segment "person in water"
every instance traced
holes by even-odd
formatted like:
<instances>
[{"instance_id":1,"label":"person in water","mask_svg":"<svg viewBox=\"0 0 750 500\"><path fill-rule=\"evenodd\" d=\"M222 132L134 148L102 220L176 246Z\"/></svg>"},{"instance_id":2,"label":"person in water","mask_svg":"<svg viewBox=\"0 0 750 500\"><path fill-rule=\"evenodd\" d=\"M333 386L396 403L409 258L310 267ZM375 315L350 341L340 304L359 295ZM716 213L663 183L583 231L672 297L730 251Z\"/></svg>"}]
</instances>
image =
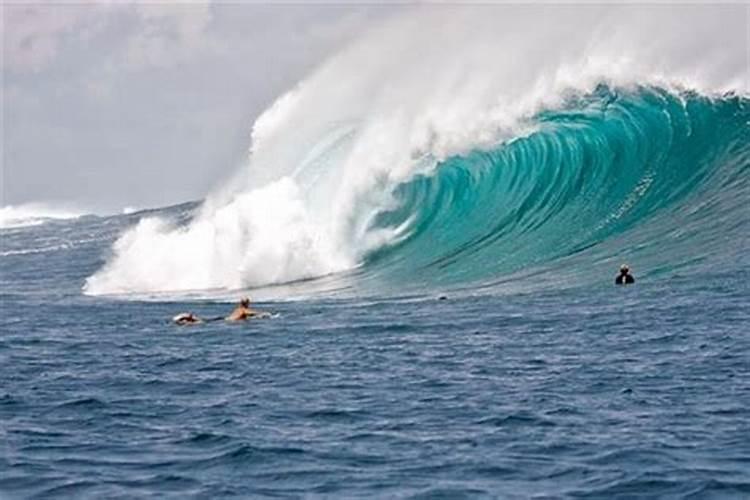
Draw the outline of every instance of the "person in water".
<instances>
[{"instance_id":1,"label":"person in water","mask_svg":"<svg viewBox=\"0 0 750 500\"><path fill-rule=\"evenodd\" d=\"M629 271L629 267L624 263L620 268L620 273L615 279L615 284L620 285L630 284L634 284L636 279L632 276Z\"/></svg>"},{"instance_id":2,"label":"person in water","mask_svg":"<svg viewBox=\"0 0 750 500\"><path fill-rule=\"evenodd\" d=\"M233 310L231 314L225 318L228 321L240 321L259 316L261 316L260 312L250 308L250 299L246 297L241 299L237 307Z\"/></svg>"},{"instance_id":3,"label":"person in water","mask_svg":"<svg viewBox=\"0 0 750 500\"><path fill-rule=\"evenodd\" d=\"M186 325L202 323L204 321L193 313L182 313L177 315L173 318L173 322L179 325Z\"/></svg>"},{"instance_id":4,"label":"person in water","mask_svg":"<svg viewBox=\"0 0 750 500\"><path fill-rule=\"evenodd\" d=\"M177 315L172 318L173 322L179 325L190 325L223 320L234 322L247 320L253 318L270 318L271 314L267 312L258 311L251 308L249 298L242 298L230 315L226 317L219 317L203 319L192 313L182 313Z\"/></svg>"}]
</instances>

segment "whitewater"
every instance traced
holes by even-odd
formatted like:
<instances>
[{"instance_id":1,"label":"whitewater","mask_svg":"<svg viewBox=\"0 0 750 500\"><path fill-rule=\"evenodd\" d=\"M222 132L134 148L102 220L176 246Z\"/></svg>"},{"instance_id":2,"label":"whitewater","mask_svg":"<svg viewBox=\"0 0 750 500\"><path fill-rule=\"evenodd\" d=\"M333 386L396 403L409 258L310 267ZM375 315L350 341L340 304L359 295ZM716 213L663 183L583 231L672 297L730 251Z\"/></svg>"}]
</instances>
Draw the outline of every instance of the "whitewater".
<instances>
[{"instance_id":1,"label":"whitewater","mask_svg":"<svg viewBox=\"0 0 750 500\"><path fill-rule=\"evenodd\" d=\"M420 238L419 251L448 232L453 241L440 241L431 259L446 258L478 234L468 236L483 219L503 217L533 202L537 218L558 203L571 221L575 211L592 212L586 231L600 231L635 212L658 191L682 188L665 186L680 160L686 177L698 175L723 153L709 144L711 129L736 112L730 133L746 132L747 50L732 39L743 20L724 11L696 5L681 9L678 21L668 6L653 6L645 20L636 7L549 7L555 13L540 18L535 9L507 5L500 16L485 16L473 9L419 9L370 30L279 99L254 124L247 166L209 195L189 224L177 226L164 217L145 218L117 240L107 264L85 282L86 294L138 293L251 288L326 276L365 267L372 258ZM453 192L439 198L434 192L417 201L408 185L446 177L452 167L474 187L435 187ZM502 260L507 252L528 253L527 264L544 260L534 248L497 247L493 257ZM457 210L442 226L425 227L426 211ZM704 141L705 148L694 153L713 158L681 158L680 144ZM559 239L548 239L549 225L538 223L530 234L547 245L559 245ZM592 245L607 238L587 239L570 225L565 238ZM609 182L621 174L627 178L627 191L612 192ZM497 224L492 240L513 239L514 231ZM493 267L494 277L521 269L519 265ZM483 153L510 157L487 166ZM554 173L537 168L544 161L559 162ZM582 192L555 192L579 187L598 191L591 197ZM485 206L491 196L506 197L502 205ZM479 198L471 207L452 197ZM727 147L734 139L720 136L718 148ZM642 211L645 223L657 206ZM552 192L528 191L539 186ZM679 22L679 30L663 29ZM706 112L710 123L700 122Z\"/></svg>"},{"instance_id":2,"label":"whitewater","mask_svg":"<svg viewBox=\"0 0 750 500\"><path fill-rule=\"evenodd\" d=\"M172 206L99 214L42 203L0 208L0 498L607 498L750 498L750 106L748 62L750 6L736 5L516 6L413 6L387 18L335 53L255 119L246 162L230 179L219 179L204 198ZM176 326L170 318L186 310L206 318L224 318L242 295L274 319ZM636 285L613 285L620 264L629 263Z\"/></svg>"}]
</instances>

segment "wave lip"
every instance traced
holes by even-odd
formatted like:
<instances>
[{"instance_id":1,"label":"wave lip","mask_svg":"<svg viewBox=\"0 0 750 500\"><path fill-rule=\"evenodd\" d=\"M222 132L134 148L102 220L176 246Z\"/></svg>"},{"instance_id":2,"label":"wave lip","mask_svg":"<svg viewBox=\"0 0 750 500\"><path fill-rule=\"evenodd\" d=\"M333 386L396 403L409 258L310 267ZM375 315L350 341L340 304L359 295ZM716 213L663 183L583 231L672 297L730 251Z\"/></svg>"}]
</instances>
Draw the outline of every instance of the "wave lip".
<instances>
[{"instance_id":1,"label":"wave lip","mask_svg":"<svg viewBox=\"0 0 750 500\"><path fill-rule=\"evenodd\" d=\"M30 203L18 205L7 205L0 208L0 229L7 229L39 225L52 220L61 220L78 218L85 214L83 212L65 208L58 208L40 203Z\"/></svg>"}]
</instances>

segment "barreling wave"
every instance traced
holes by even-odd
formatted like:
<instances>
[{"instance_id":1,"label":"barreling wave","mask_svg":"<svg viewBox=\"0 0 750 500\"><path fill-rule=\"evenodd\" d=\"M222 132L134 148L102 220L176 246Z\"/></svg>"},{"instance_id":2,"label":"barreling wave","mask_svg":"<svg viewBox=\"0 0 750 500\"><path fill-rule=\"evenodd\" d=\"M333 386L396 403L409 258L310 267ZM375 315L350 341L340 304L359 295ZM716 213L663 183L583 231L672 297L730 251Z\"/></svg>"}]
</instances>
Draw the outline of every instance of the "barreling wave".
<instances>
[{"instance_id":1,"label":"barreling wave","mask_svg":"<svg viewBox=\"0 0 750 500\"><path fill-rule=\"evenodd\" d=\"M552 274L578 284L586 278L599 282L616 270L616 257L633 259L643 271L673 271L715 257L731 255L737 265L747 249L747 201L750 197L750 100L732 94L712 99L692 92L677 94L653 86L622 90L601 85L594 93L572 97L563 108L540 113L536 118L538 132L501 146L449 158L439 164L434 174L421 175L396 187L397 208L379 214L375 226L389 227L409 224L409 237L367 256L367 267L381 278L387 274L389 281L423 282L429 286L483 282L526 270L538 270L553 264ZM554 269L570 257L578 261L572 270Z\"/></svg>"},{"instance_id":2,"label":"barreling wave","mask_svg":"<svg viewBox=\"0 0 750 500\"><path fill-rule=\"evenodd\" d=\"M611 29L612 9L586 8L571 13L564 7L548 7L559 14L538 19L523 7L504 7L502 18L476 14L475 10L450 12L451 25L444 24L446 13L410 15L379 28L334 58L271 107L254 125L249 168L210 196L190 223L176 225L160 217L145 218L119 238L108 263L85 282L86 293L140 293L252 288L324 277L327 289L344 286L377 291L526 283L542 283L537 275L575 284L598 281L621 259L629 259L644 273L674 272L690 264L744 259L748 224L745 216L750 158L750 115L742 51L726 50L733 12L690 5L679 21L708 36L699 47L686 47L683 38L653 35L645 45L637 37L652 27L665 25L674 13L658 7L644 19L636 7L617 9L618 29ZM692 51L689 65L684 58L686 48ZM535 37L522 27L533 24ZM403 49L394 60L392 47ZM724 22L724 32L711 29Z\"/></svg>"}]
</instances>

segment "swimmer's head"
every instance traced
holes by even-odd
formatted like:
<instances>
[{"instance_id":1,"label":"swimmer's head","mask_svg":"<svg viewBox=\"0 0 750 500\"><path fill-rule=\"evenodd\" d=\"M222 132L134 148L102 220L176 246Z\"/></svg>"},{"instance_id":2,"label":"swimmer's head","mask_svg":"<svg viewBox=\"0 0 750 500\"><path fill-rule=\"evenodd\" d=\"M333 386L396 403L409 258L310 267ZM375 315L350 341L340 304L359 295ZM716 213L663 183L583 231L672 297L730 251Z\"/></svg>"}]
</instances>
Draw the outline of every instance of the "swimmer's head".
<instances>
[{"instance_id":1,"label":"swimmer's head","mask_svg":"<svg viewBox=\"0 0 750 500\"><path fill-rule=\"evenodd\" d=\"M629 268L627 264L622 264L620 268L620 272L623 274L625 274L629 272Z\"/></svg>"},{"instance_id":2,"label":"swimmer's head","mask_svg":"<svg viewBox=\"0 0 750 500\"><path fill-rule=\"evenodd\" d=\"M243 297L245 298L241 298L240 303L241 306L244 307L249 307L250 303L250 299L247 297Z\"/></svg>"}]
</instances>

